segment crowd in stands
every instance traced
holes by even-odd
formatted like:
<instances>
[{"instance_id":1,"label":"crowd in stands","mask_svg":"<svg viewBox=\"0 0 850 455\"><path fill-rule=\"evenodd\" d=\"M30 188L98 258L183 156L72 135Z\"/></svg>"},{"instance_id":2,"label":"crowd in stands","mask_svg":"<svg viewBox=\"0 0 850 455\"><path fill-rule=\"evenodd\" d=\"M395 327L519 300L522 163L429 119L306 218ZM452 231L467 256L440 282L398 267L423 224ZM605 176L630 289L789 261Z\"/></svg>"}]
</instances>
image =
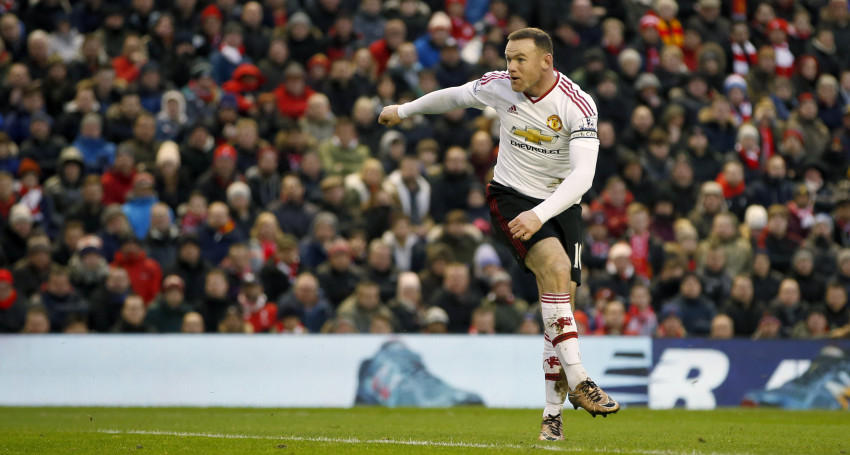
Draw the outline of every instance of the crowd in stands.
<instances>
[{"instance_id":1,"label":"crowd in stands","mask_svg":"<svg viewBox=\"0 0 850 455\"><path fill-rule=\"evenodd\" d=\"M581 252L576 318L581 334L674 337L820 338L850 336L850 14L847 0L356 0L82 0L0 1L0 332L457 333L542 333L535 280L518 266L505 246L492 240L486 189L498 152L498 118L493 110L457 110L435 116L413 116L392 130L376 124L381 109L506 68L503 53L507 34L525 26L540 26L554 37L554 66L593 96L598 106L600 150L594 186L582 201L586 232Z\"/></svg>"}]
</instances>

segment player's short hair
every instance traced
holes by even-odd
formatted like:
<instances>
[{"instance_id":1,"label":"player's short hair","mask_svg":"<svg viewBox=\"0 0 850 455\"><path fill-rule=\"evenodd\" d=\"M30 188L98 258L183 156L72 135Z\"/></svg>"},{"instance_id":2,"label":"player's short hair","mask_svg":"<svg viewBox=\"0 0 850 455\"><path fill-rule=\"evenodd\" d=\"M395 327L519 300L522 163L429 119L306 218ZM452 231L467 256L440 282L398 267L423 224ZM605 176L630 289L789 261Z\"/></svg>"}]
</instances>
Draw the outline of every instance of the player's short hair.
<instances>
[{"instance_id":1,"label":"player's short hair","mask_svg":"<svg viewBox=\"0 0 850 455\"><path fill-rule=\"evenodd\" d=\"M517 30L508 35L508 41L513 41L525 39L529 39L533 40L537 48L541 50L545 54L553 54L553 46L551 37L544 31L538 28L532 28L530 27Z\"/></svg>"}]
</instances>

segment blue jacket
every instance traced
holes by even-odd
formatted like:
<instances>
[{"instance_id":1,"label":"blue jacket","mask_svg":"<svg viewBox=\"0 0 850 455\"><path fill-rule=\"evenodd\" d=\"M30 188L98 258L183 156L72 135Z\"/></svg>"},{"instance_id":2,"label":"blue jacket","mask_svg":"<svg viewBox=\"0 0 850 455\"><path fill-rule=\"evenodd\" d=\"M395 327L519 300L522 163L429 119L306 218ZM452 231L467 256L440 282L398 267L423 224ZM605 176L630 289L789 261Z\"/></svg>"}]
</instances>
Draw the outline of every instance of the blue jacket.
<instances>
[{"instance_id":1,"label":"blue jacket","mask_svg":"<svg viewBox=\"0 0 850 455\"><path fill-rule=\"evenodd\" d=\"M435 46L434 45L431 40L430 34L426 34L418 39L414 42L415 47L418 53L420 64L425 68L430 68L439 62L440 53L440 49Z\"/></svg>"},{"instance_id":2,"label":"blue jacket","mask_svg":"<svg viewBox=\"0 0 850 455\"><path fill-rule=\"evenodd\" d=\"M157 196L146 196L144 197L136 197L128 200L123 204L122 209L123 213L127 216L129 222L137 238L141 239L145 238L149 229L151 217L150 213L152 208L158 201Z\"/></svg>"},{"instance_id":3,"label":"blue jacket","mask_svg":"<svg viewBox=\"0 0 850 455\"><path fill-rule=\"evenodd\" d=\"M230 79L233 73L239 64L246 63L251 63L251 59L244 55L241 61L235 64L228 61L220 51L216 50L210 56L209 61L213 68L213 78L219 86Z\"/></svg>"},{"instance_id":4,"label":"blue jacket","mask_svg":"<svg viewBox=\"0 0 850 455\"><path fill-rule=\"evenodd\" d=\"M222 260L227 256L230 246L245 240L245 238L241 231L235 227L227 233L223 234L205 224L199 228L198 235L201 251L201 257L206 261L215 266L218 266Z\"/></svg>"},{"instance_id":5,"label":"blue jacket","mask_svg":"<svg viewBox=\"0 0 850 455\"><path fill-rule=\"evenodd\" d=\"M100 174L106 169L113 164L115 155L116 145L101 138L90 138L78 136L72 145L80 150L84 160L87 172Z\"/></svg>"}]
</instances>

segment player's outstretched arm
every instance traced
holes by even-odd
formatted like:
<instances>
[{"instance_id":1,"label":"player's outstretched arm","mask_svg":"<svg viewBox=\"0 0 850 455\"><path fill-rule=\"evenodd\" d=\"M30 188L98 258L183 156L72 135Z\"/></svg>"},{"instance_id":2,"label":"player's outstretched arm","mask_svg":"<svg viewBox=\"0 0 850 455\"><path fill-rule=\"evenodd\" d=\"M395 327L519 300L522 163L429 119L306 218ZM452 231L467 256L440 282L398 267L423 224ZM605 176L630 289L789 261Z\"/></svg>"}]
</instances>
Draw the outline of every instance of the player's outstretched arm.
<instances>
[{"instance_id":1,"label":"player's outstretched arm","mask_svg":"<svg viewBox=\"0 0 850 455\"><path fill-rule=\"evenodd\" d=\"M475 81L460 86L437 90L405 104L388 106L383 109L378 119L379 123L389 126L394 126L409 116L419 114L441 114L459 108L475 107L481 109L487 106L474 95L474 87Z\"/></svg>"}]
</instances>

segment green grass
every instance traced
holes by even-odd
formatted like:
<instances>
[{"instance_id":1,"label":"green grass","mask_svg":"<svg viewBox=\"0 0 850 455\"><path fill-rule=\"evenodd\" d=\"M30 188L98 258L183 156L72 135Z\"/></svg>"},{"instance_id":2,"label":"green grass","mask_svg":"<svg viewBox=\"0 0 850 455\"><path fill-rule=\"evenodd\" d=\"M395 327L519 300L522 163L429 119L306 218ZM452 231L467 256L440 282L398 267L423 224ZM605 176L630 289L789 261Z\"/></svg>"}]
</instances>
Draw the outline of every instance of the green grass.
<instances>
[{"instance_id":1,"label":"green grass","mask_svg":"<svg viewBox=\"0 0 850 455\"><path fill-rule=\"evenodd\" d=\"M584 412L566 412L564 419L567 443L542 443L536 440L540 419L540 411L475 408L439 409L435 410L367 408L345 409L123 408L0 408L0 453L144 454L215 453L255 454L344 453L528 453L545 449L575 453L610 453L669 454L688 453L841 454L850 452L850 412L793 412L758 409L725 409L713 411L653 411L641 408L626 409L614 416L594 419ZM412 445L409 441L422 441L429 445Z\"/></svg>"}]
</instances>

